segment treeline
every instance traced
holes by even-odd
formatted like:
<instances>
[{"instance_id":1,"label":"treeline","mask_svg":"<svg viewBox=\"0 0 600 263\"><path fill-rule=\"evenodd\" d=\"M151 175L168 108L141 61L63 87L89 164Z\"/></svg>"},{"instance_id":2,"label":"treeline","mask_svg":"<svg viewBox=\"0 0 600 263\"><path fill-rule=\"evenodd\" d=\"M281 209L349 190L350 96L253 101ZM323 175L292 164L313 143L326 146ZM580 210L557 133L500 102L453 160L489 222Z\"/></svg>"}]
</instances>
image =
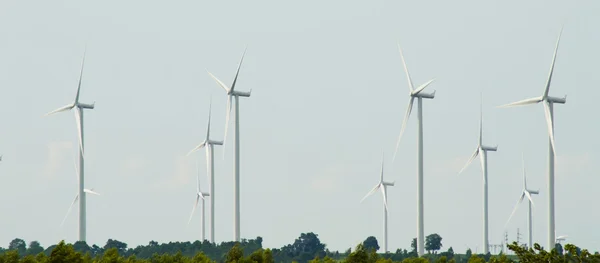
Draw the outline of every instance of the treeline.
<instances>
[{"instance_id":1,"label":"treeline","mask_svg":"<svg viewBox=\"0 0 600 263\"><path fill-rule=\"evenodd\" d=\"M427 254L422 257L417 256L415 239L411 240L411 250L399 249L392 253L377 253L379 245L375 237L369 237L359 245L342 253L329 251L315 233L303 233L292 243L279 248L267 249L262 248L262 237L236 242L226 242L215 244L207 241L158 243L154 241L129 249L126 243L111 239L102 247L95 245L89 246L84 242L68 244L63 241L44 249L39 242L33 241L28 245L21 239L14 239L6 249L0 247L0 263L56 263L60 262L87 263L97 262L126 263L181 263L204 262L243 263L273 263L277 262L320 263L346 262L351 263L435 262L473 263L486 262L502 263L507 262L600 262L600 256L597 252L592 254L573 245L560 246L547 253L537 243L533 249L528 249L516 243L507 246L516 255L476 255L467 250L465 254L455 254L451 246L447 251L439 252L442 247L442 238L435 233L426 237Z\"/></svg>"}]
</instances>

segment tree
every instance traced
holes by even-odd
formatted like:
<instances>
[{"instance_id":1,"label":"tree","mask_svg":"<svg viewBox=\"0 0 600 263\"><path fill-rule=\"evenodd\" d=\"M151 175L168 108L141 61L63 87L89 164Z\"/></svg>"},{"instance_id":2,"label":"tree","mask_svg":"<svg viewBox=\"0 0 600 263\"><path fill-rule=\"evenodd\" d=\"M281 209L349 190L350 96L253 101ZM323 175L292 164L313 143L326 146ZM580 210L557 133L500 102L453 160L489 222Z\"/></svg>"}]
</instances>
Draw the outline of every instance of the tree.
<instances>
[{"instance_id":1,"label":"tree","mask_svg":"<svg viewBox=\"0 0 600 263\"><path fill-rule=\"evenodd\" d=\"M124 255L126 254L127 250L127 244L119 241L118 240L108 239L108 240L104 247L103 248L105 251L108 250L112 248L116 248L119 254Z\"/></svg>"},{"instance_id":2,"label":"tree","mask_svg":"<svg viewBox=\"0 0 600 263\"><path fill-rule=\"evenodd\" d=\"M274 263L273 255L271 250L267 248L264 252L263 255L263 262L266 263Z\"/></svg>"},{"instance_id":3,"label":"tree","mask_svg":"<svg viewBox=\"0 0 600 263\"><path fill-rule=\"evenodd\" d=\"M44 249L40 244L38 241L34 241L30 242L29 246L27 249L25 254L28 255L36 255L43 252L44 250Z\"/></svg>"},{"instance_id":4,"label":"tree","mask_svg":"<svg viewBox=\"0 0 600 263\"><path fill-rule=\"evenodd\" d=\"M411 243L411 250L412 248L411 252L415 252L416 254L417 250L417 238L413 238L413 239Z\"/></svg>"},{"instance_id":5,"label":"tree","mask_svg":"<svg viewBox=\"0 0 600 263\"><path fill-rule=\"evenodd\" d=\"M78 252L74 251L73 246L65 244L64 239L53 249L48 260L48 263L62 263L66 262L73 263L83 263L83 259L82 255Z\"/></svg>"},{"instance_id":6,"label":"tree","mask_svg":"<svg viewBox=\"0 0 600 263\"><path fill-rule=\"evenodd\" d=\"M359 244L352 253L350 253L347 257L345 261L347 263L375 263L379 258L375 251L376 250L367 250L365 246L363 244Z\"/></svg>"},{"instance_id":7,"label":"tree","mask_svg":"<svg viewBox=\"0 0 600 263\"><path fill-rule=\"evenodd\" d=\"M425 240L425 249L430 252L428 253L434 252L434 254L439 250L440 250L443 245L442 244L442 237L436 233L435 233L427 236Z\"/></svg>"},{"instance_id":8,"label":"tree","mask_svg":"<svg viewBox=\"0 0 600 263\"><path fill-rule=\"evenodd\" d=\"M15 250L19 253L17 254L21 256L25 255L26 249L26 245L25 241L19 238L14 238L10 243L8 249L11 250Z\"/></svg>"},{"instance_id":9,"label":"tree","mask_svg":"<svg viewBox=\"0 0 600 263\"><path fill-rule=\"evenodd\" d=\"M236 243L229 251L227 254L225 263L236 263L241 259L243 258L243 250L240 248L238 243Z\"/></svg>"},{"instance_id":10,"label":"tree","mask_svg":"<svg viewBox=\"0 0 600 263\"><path fill-rule=\"evenodd\" d=\"M369 236L362 243L364 247L368 251L374 250L377 251L381 248L379 247L377 239L373 236ZM385 251L383 252L388 252L386 251Z\"/></svg>"},{"instance_id":11,"label":"tree","mask_svg":"<svg viewBox=\"0 0 600 263\"><path fill-rule=\"evenodd\" d=\"M472 250L469 248L468 248L465 254L466 256L467 261L472 255Z\"/></svg>"}]
</instances>

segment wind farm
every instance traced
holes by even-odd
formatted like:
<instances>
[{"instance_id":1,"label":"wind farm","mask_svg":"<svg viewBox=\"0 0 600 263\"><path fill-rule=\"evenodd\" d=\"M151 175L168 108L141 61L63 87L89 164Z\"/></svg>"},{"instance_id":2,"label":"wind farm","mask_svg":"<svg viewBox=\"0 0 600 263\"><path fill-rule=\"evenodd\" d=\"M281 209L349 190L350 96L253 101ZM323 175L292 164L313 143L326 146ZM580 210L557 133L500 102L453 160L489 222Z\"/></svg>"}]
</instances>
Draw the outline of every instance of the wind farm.
<instances>
[{"instance_id":1,"label":"wind farm","mask_svg":"<svg viewBox=\"0 0 600 263\"><path fill-rule=\"evenodd\" d=\"M0 262L15 250L20 258L39 255L38 240L46 257L71 249L96 262L115 255L155 261L166 253L191 259L202 251L212 261L245 262L246 257L259 263L274 262L322 263L360 261L412 262L421 258L431 262L465 262L476 256L487 262L504 256L522 263L524 254L556 250L552 255L594 255L600 248L595 224L600 218L593 205L598 198L598 125L595 119L595 99L600 93L596 71L600 40L592 30L600 21L591 13L600 3L558 3L546 12L525 14L510 5L445 6L425 12L426 4L385 2L347 4L343 7L310 1L305 4L236 4L235 9L222 3L145 3L143 11L130 3L93 5L83 2L59 8L50 4L35 16L24 11L31 7L19 2L6 6L0 24L7 41L0 43L0 83L3 126L0 130L0 194L5 198L0 207ZM538 10L539 4L523 3L523 10ZM567 9L574 18L562 19Z\"/></svg>"}]
</instances>

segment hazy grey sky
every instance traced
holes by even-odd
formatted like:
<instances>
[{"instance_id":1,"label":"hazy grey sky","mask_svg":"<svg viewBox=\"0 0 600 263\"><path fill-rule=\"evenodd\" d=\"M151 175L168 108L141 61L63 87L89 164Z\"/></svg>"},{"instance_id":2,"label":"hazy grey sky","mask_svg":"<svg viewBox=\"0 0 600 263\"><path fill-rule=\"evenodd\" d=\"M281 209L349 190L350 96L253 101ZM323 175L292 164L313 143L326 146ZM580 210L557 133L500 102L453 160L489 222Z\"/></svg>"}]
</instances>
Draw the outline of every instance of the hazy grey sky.
<instances>
[{"instance_id":1,"label":"hazy grey sky","mask_svg":"<svg viewBox=\"0 0 600 263\"><path fill-rule=\"evenodd\" d=\"M81 100L86 103L97 102L95 111L85 111L86 185L104 195L88 197L88 243L104 244L108 238L119 239L133 246L155 240L159 242L197 240L200 234L199 216L186 226L195 195L195 161L200 160L203 189L207 188L204 151L190 157L184 157L205 135L209 99L212 93L215 140L223 136L226 95L205 72L206 68L230 84L245 44L249 47L238 82L239 90L253 89L252 97L241 101L242 173L241 234L243 238L264 237L264 246L279 247L292 242L302 232L315 231L331 250L343 250L356 245L369 235L382 236L382 202L379 194L359 205L359 200L377 183L382 150L386 155L386 180L396 180L396 186L389 188L390 220L390 250L409 247L416 230L416 114L410 119L395 164L390 161L408 100L408 89L396 43L401 43L415 86L437 76L429 91L437 90L435 100L425 100L425 234L440 233L444 246L463 252L467 247L482 249L482 178L478 162L473 164L462 176L455 176L476 146L480 91L484 98L484 143L500 145L498 152L489 154L490 243L501 243L504 225L521 191L521 151L526 155L529 186L541 189L534 210L534 241L545 245L547 224L547 134L542 105L498 110L498 105L542 94L560 25L565 23L550 95L568 95L567 104L555 106L557 156L556 189L557 235L568 234L570 242L594 250L600 249L597 227L600 212L592 208L599 197L598 126L595 115L600 75L596 73L600 58L599 5L596 1L303 1L295 3L278 1L100 1L31 1L0 0L0 112L1 194L0 245L5 247L15 237L39 241L46 246L63 239L73 243L77 237L77 207L62 228L58 227L77 190L73 164L76 152L76 128L72 112L43 118L43 114L73 101L84 43L88 45ZM216 149L216 237L219 242L233 239L232 143L226 145L226 160L221 159L223 148ZM509 239L515 239L517 227L526 232L526 206L521 207L508 227Z\"/></svg>"}]
</instances>

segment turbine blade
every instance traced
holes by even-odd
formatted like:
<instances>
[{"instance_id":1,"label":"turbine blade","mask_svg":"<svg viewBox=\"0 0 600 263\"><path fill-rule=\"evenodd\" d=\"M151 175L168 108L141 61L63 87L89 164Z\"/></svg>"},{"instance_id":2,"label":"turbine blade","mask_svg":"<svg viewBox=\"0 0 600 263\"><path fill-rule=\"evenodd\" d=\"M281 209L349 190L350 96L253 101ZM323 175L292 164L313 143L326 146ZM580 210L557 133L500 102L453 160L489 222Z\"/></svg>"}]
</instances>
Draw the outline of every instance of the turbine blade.
<instances>
[{"instance_id":1,"label":"turbine blade","mask_svg":"<svg viewBox=\"0 0 600 263\"><path fill-rule=\"evenodd\" d=\"M544 102L544 107L545 115L547 123L548 132L551 143L553 154L554 152L555 159L556 157L555 142L553 128L553 122L549 106L549 102L545 101Z\"/></svg>"},{"instance_id":2,"label":"turbine blade","mask_svg":"<svg viewBox=\"0 0 600 263\"><path fill-rule=\"evenodd\" d=\"M228 131L228 127L231 111L232 106L232 102L233 96L229 95L228 96L227 105L226 122L225 131L224 135L223 144L225 144L227 136ZM225 159L225 151L223 148L223 159Z\"/></svg>"},{"instance_id":3,"label":"turbine blade","mask_svg":"<svg viewBox=\"0 0 600 263\"><path fill-rule=\"evenodd\" d=\"M188 152L187 156L191 155L191 154L200 149L201 149L206 146L206 141L203 141L202 143L197 146L189 152Z\"/></svg>"},{"instance_id":4,"label":"turbine blade","mask_svg":"<svg viewBox=\"0 0 600 263\"><path fill-rule=\"evenodd\" d=\"M79 171L80 173L78 163L76 159L77 156L75 154L74 163L75 173L78 185L79 183Z\"/></svg>"},{"instance_id":5,"label":"turbine blade","mask_svg":"<svg viewBox=\"0 0 600 263\"><path fill-rule=\"evenodd\" d=\"M504 227L506 230L506 228L512 217L513 217L517 210L520 203L521 203L524 198L525 194L523 192L520 198L517 202L513 209L513 210L506 223Z\"/></svg>"},{"instance_id":6,"label":"turbine blade","mask_svg":"<svg viewBox=\"0 0 600 263\"><path fill-rule=\"evenodd\" d=\"M527 192L526 176L526 172L525 163L524 155L522 152L522 156L523 170L523 178L524 188Z\"/></svg>"},{"instance_id":7,"label":"turbine blade","mask_svg":"<svg viewBox=\"0 0 600 263\"><path fill-rule=\"evenodd\" d=\"M398 138L396 147L394 153L392 162L396 161L395 160L396 155L398 151L400 142L405 129L412 110L414 99L415 98L411 96L409 102L404 118L401 128L400 133Z\"/></svg>"},{"instance_id":8,"label":"turbine blade","mask_svg":"<svg viewBox=\"0 0 600 263\"><path fill-rule=\"evenodd\" d=\"M56 113L65 111L69 110L74 107L73 104L69 104L69 105L64 106L48 113L44 116L47 116L52 115Z\"/></svg>"},{"instance_id":9,"label":"turbine blade","mask_svg":"<svg viewBox=\"0 0 600 263\"><path fill-rule=\"evenodd\" d=\"M76 93L74 104L75 105L77 105L79 100L80 94L81 85L82 81L82 76L84 68L85 59L86 51L87 47L84 51L84 53L81 66L79 79L78 83L78 87Z\"/></svg>"},{"instance_id":10,"label":"turbine blade","mask_svg":"<svg viewBox=\"0 0 600 263\"><path fill-rule=\"evenodd\" d=\"M480 93L480 110L479 127L479 146L483 145L482 144L482 93Z\"/></svg>"},{"instance_id":11,"label":"turbine blade","mask_svg":"<svg viewBox=\"0 0 600 263\"><path fill-rule=\"evenodd\" d=\"M216 83L228 93L230 92L230 88L226 87L228 86L226 85L217 78L211 73L207 70L207 72L216 82Z\"/></svg>"},{"instance_id":12,"label":"turbine blade","mask_svg":"<svg viewBox=\"0 0 600 263\"><path fill-rule=\"evenodd\" d=\"M561 36L563 28L561 26L561 29L558 37L553 55L552 62L550 69L549 74L543 96L544 99L547 98L549 92L551 81L553 74L554 67L558 49Z\"/></svg>"},{"instance_id":13,"label":"turbine blade","mask_svg":"<svg viewBox=\"0 0 600 263\"><path fill-rule=\"evenodd\" d=\"M188 222L188 226L189 224L190 223L193 216L196 208L198 204L199 200L199 196L197 194L195 203L194 205L190 216Z\"/></svg>"},{"instance_id":14,"label":"turbine blade","mask_svg":"<svg viewBox=\"0 0 600 263\"><path fill-rule=\"evenodd\" d=\"M488 184L487 183L487 179L484 175L484 173L483 173L485 169L484 164L484 156L485 152L479 155L480 159L480 163L482 170L482 174L484 183Z\"/></svg>"},{"instance_id":15,"label":"turbine blade","mask_svg":"<svg viewBox=\"0 0 600 263\"><path fill-rule=\"evenodd\" d=\"M535 207L533 200L531 195L527 189L525 189L524 193L527 198L528 198L531 203L532 206Z\"/></svg>"},{"instance_id":16,"label":"turbine blade","mask_svg":"<svg viewBox=\"0 0 600 263\"><path fill-rule=\"evenodd\" d=\"M399 51L404 68L404 70L406 74L408 82L410 92L412 95L414 88L414 86L409 73L405 60L403 55L402 50L399 44L398 45Z\"/></svg>"},{"instance_id":17,"label":"turbine blade","mask_svg":"<svg viewBox=\"0 0 600 263\"><path fill-rule=\"evenodd\" d=\"M81 127L81 110L78 106L74 107L75 111L74 112L76 122L78 133L79 149L80 147L81 155L84 157L83 138L83 127Z\"/></svg>"},{"instance_id":18,"label":"turbine blade","mask_svg":"<svg viewBox=\"0 0 600 263\"><path fill-rule=\"evenodd\" d=\"M480 151L479 146L472 155L468 161L463 168L459 171L458 175L460 175L473 161L478 155L479 153L479 149Z\"/></svg>"},{"instance_id":19,"label":"turbine blade","mask_svg":"<svg viewBox=\"0 0 600 263\"><path fill-rule=\"evenodd\" d=\"M538 97L534 97L536 98L531 98L507 104L498 107L503 108L517 106L522 106L531 104L535 104L541 101L542 101L542 99Z\"/></svg>"},{"instance_id":20,"label":"turbine blade","mask_svg":"<svg viewBox=\"0 0 600 263\"><path fill-rule=\"evenodd\" d=\"M415 90L414 91L412 94L418 94L428 86L434 81L436 80L434 79L432 79L430 80L424 84L420 86Z\"/></svg>"},{"instance_id":21,"label":"turbine blade","mask_svg":"<svg viewBox=\"0 0 600 263\"><path fill-rule=\"evenodd\" d=\"M196 161L197 175L196 177L197 181L197 193L200 193L201 192L200 187L200 178L199 180L200 172L199 163L200 162Z\"/></svg>"},{"instance_id":22,"label":"turbine blade","mask_svg":"<svg viewBox=\"0 0 600 263\"><path fill-rule=\"evenodd\" d=\"M364 200L378 190L378 188L382 186L382 184L378 184L366 195L364 195L366 196L362 198L360 202L362 203Z\"/></svg>"},{"instance_id":23,"label":"turbine blade","mask_svg":"<svg viewBox=\"0 0 600 263\"><path fill-rule=\"evenodd\" d=\"M386 211L388 211L387 197L386 192L386 187L382 184L381 188L381 192L383 196L383 200L384 206Z\"/></svg>"},{"instance_id":24,"label":"turbine blade","mask_svg":"<svg viewBox=\"0 0 600 263\"><path fill-rule=\"evenodd\" d=\"M380 175L380 183L383 184L383 180L384 166L384 155L382 154L381 168Z\"/></svg>"},{"instance_id":25,"label":"turbine blade","mask_svg":"<svg viewBox=\"0 0 600 263\"><path fill-rule=\"evenodd\" d=\"M93 189L84 189L84 192L87 193L96 195L100 196L101 195L97 192L93 191Z\"/></svg>"},{"instance_id":26,"label":"turbine blade","mask_svg":"<svg viewBox=\"0 0 600 263\"><path fill-rule=\"evenodd\" d=\"M77 194L75 198L69 207L69 208L63 220L60 225L62 227L67 218L70 213L70 212L72 209L73 205L77 202L79 195Z\"/></svg>"},{"instance_id":27,"label":"turbine blade","mask_svg":"<svg viewBox=\"0 0 600 263\"><path fill-rule=\"evenodd\" d=\"M247 49L247 47L245 47L245 48L239 63L238 66L235 77L234 78L231 88L232 91L234 91L237 80L242 63Z\"/></svg>"},{"instance_id":28,"label":"turbine blade","mask_svg":"<svg viewBox=\"0 0 600 263\"><path fill-rule=\"evenodd\" d=\"M209 112L208 119L207 130L206 137L205 141L209 141L210 137L211 123L211 116L212 100L212 96L209 103Z\"/></svg>"}]
</instances>

